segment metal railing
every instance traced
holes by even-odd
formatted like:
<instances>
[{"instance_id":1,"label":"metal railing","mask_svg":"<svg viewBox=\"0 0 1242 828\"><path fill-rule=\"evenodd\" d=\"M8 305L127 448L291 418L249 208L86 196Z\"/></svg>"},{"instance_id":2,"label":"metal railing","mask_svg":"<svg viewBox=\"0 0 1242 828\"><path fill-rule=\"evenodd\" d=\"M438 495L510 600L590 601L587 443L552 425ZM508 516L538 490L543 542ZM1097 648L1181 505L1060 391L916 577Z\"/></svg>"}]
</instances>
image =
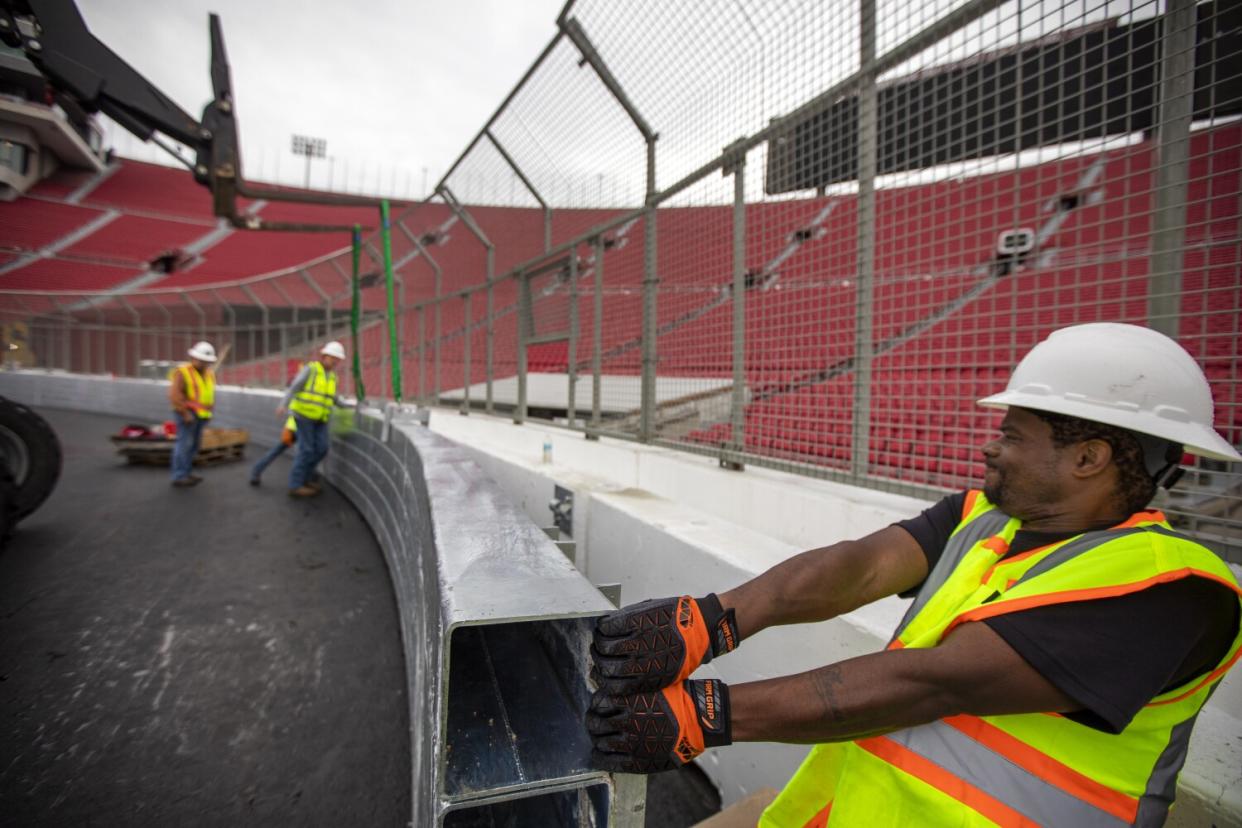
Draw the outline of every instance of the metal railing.
<instances>
[{"instance_id":1,"label":"metal railing","mask_svg":"<svg viewBox=\"0 0 1242 828\"><path fill-rule=\"evenodd\" d=\"M358 384L380 399L397 397L562 424L587 435L635 439L714 457L729 468L762 465L863 486L926 496L978 483L980 448L997 423L973 401L1000 388L1021 356L1055 327L1094 320L1142 323L1174 335L1203 366L1216 394L1218 427L1233 444L1242 443L1242 235L1240 228L1242 86L1230 60L1240 50L1236 4L1126 0L1089 7L1069 0L941 3L664 3L654 7L581 0L567 4L545 49L425 200L391 219L391 240L361 239L355 266L348 248L302 267L236 283L196 286L191 273L168 276L167 287L108 294L0 293L0 314L27 344L9 357L50 367L133 375L142 359L175 359L198 337L233 344L226 381L277 386L326 337L346 339L351 307L358 307ZM1242 475L1222 464L1199 460L1180 495L1162 502L1177 523L1242 562ZM395 273L390 297L382 273L386 257Z\"/></svg>"}]
</instances>

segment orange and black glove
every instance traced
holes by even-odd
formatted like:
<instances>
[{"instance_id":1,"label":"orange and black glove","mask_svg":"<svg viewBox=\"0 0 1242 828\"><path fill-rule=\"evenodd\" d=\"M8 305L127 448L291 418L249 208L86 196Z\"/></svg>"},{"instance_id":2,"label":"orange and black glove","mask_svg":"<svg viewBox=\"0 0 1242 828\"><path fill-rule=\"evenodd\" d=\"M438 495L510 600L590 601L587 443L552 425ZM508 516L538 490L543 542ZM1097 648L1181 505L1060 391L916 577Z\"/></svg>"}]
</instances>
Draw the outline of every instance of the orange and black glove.
<instances>
[{"instance_id":1,"label":"orange and black glove","mask_svg":"<svg viewBox=\"0 0 1242 828\"><path fill-rule=\"evenodd\" d=\"M586 716L586 725L593 741L592 764L596 769L613 772L648 774L675 769L689 762L707 748L731 744L728 687L718 679L687 680L661 690L618 696L602 691L595 692Z\"/></svg>"},{"instance_id":2,"label":"orange and black glove","mask_svg":"<svg viewBox=\"0 0 1242 828\"><path fill-rule=\"evenodd\" d=\"M600 618L595 628L592 650L594 664L593 677L601 690L617 695L632 694L671 686L689 677L700 665L735 649L739 642L734 610L724 611L716 594L696 600L689 596L643 601Z\"/></svg>"}]
</instances>

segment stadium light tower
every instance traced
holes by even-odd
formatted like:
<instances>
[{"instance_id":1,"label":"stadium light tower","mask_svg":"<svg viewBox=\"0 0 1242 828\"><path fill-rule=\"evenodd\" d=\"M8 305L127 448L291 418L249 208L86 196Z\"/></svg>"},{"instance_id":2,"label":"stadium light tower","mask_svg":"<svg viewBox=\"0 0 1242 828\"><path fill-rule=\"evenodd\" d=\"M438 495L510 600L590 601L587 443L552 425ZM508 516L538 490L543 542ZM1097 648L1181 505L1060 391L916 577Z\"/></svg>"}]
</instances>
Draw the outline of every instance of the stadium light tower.
<instances>
[{"instance_id":1,"label":"stadium light tower","mask_svg":"<svg viewBox=\"0 0 1242 828\"><path fill-rule=\"evenodd\" d=\"M292 138L292 154L306 156L304 182L304 189L309 189L309 175L312 158L323 158L326 154L326 139L294 134Z\"/></svg>"}]
</instances>

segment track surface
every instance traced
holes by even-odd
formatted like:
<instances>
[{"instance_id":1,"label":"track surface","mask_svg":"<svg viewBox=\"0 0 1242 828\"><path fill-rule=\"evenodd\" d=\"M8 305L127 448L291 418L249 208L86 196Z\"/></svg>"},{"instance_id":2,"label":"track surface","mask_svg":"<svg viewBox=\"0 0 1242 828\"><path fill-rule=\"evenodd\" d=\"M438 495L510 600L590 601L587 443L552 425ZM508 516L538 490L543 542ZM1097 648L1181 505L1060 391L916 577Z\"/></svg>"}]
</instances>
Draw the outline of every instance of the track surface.
<instances>
[{"instance_id":1,"label":"track surface","mask_svg":"<svg viewBox=\"0 0 1242 828\"><path fill-rule=\"evenodd\" d=\"M107 440L124 422L110 417L43 410L64 443L65 465L59 487L39 511L22 523L0 560L0 824L9 825L407 825L410 812L409 728L406 684L395 603L380 549L359 514L331 488L313 501L292 501L284 494L289 455L273 464L259 490L245 484L257 447L248 461L201 470L206 482L193 489L171 489L166 469L123 465Z\"/></svg>"}]
</instances>

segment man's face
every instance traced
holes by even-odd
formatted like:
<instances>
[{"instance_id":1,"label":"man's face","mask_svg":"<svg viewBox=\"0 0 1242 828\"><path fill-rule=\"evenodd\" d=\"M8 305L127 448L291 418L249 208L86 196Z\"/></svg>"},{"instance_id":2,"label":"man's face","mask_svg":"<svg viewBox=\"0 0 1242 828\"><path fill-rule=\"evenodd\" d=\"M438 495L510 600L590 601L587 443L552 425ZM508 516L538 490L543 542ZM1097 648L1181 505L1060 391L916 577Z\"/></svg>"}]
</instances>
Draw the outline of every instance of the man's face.
<instances>
[{"instance_id":1,"label":"man's face","mask_svg":"<svg viewBox=\"0 0 1242 828\"><path fill-rule=\"evenodd\" d=\"M190 362L193 367L198 371L202 373L209 364L203 360L191 358Z\"/></svg>"},{"instance_id":2,"label":"man's face","mask_svg":"<svg viewBox=\"0 0 1242 828\"><path fill-rule=\"evenodd\" d=\"M322 354L321 359L322 363L327 370L334 370L339 363L339 359L333 356Z\"/></svg>"},{"instance_id":3,"label":"man's face","mask_svg":"<svg viewBox=\"0 0 1242 828\"><path fill-rule=\"evenodd\" d=\"M1020 408L1009 407L1000 427L1000 436L986 444L983 449L986 466L983 491L989 501L1007 514L1025 521L1045 513L1046 509L1063 497L1068 476L1063 466L1065 451L1054 446L1050 425L1031 412Z\"/></svg>"}]
</instances>

